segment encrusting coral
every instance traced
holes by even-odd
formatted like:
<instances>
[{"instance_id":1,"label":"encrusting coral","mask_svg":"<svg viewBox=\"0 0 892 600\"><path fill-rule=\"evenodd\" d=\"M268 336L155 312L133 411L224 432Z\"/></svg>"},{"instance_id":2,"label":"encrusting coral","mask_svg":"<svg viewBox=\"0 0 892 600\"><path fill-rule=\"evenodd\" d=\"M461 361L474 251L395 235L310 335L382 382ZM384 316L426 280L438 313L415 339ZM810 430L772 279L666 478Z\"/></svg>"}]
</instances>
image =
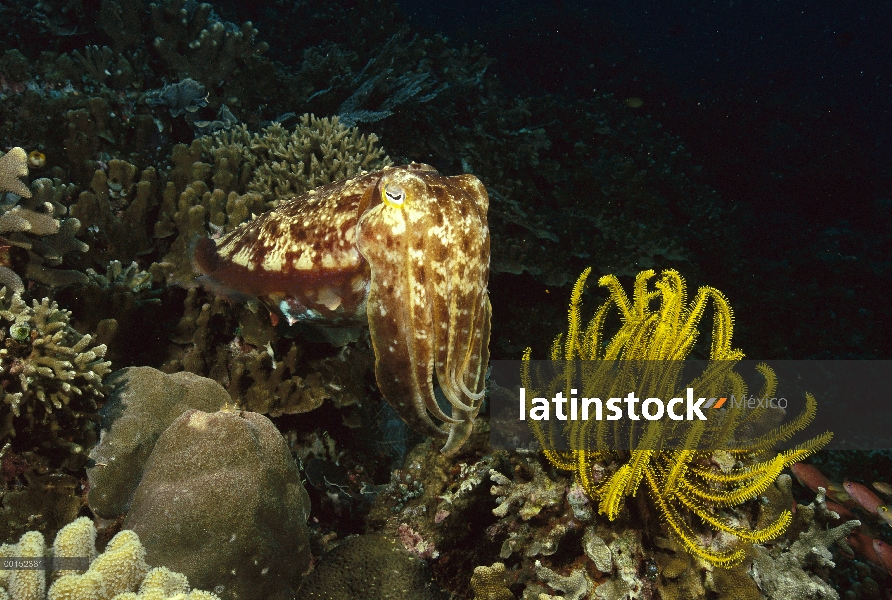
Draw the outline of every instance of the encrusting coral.
<instances>
[{"instance_id":1,"label":"encrusting coral","mask_svg":"<svg viewBox=\"0 0 892 600\"><path fill-rule=\"evenodd\" d=\"M92 335L81 335L69 325L71 314L46 298L39 302L35 300L30 308L20 295L1 288L0 293L0 339L3 343L0 353L0 382L3 386L2 423L0 441L13 440L13 446L39 446L49 451L64 450L66 460L72 459L76 463L86 459L85 451L95 440L98 402L103 396L102 380L110 371L110 362L103 360L106 350L105 345L94 345Z\"/></svg>"},{"instance_id":2,"label":"encrusting coral","mask_svg":"<svg viewBox=\"0 0 892 600\"><path fill-rule=\"evenodd\" d=\"M660 516L687 551L721 568L739 564L745 556L744 544L772 540L785 531L793 516L786 508L772 521L754 530L729 521L721 509L738 505L764 492L785 468L817 450L831 439L829 431L786 451L772 453L770 448L804 428L814 416L816 400L807 394L805 410L792 421L747 441L733 441L734 432L746 424L755 424L765 411L747 411L741 406L724 408L720 418L710 421L673 421L672 429L659 420L648 420L635 435L638 449L623 452L622 432L615 430L612 422L597 420L570 421L564 433L551 424L531 419L530 424L549 461L559 468L574 471L588 494L599 501L599 512L615 521L628 496L634 496L643 481ZM684 281L675 270L664 271L653 292L647 289L647 282L656 274L651 270L641 272L636 279L631 303L615 276L603 276L599 283L610 291L609 299L599 308L585 330L581 329L581 298L589 268L580 277L572 292L567 335L555 338L550 355L562 371L552 380L533 383L530 371L531 349L525 351L522 378L527 389L550 398L560 388L568 397L576 395L577 385L582 396L608 398L625 394L619 390L634 389L641 398L671 398L679 395L682 360L690 353L698 334L697 328L710 299L714 301L714 321L709 365L694 383L698 395L707 397L744 397L746 384L731 368L744 354L731 348L732 322L731 308L724 296L713 288L703 287L688 305ZM716 549L704 546L697 531L685 520L683 513L693 514L709 528L734 536L740 542ZM698 443L727 453L743 464L722 469L709 466L714 452L698 449ZM609 309L616 304L623 324L611 340L604 337L604 328ZM766 379L760 398L772 397L778 381L767 364L756 368ZM657 440L675 439L682 449L660 450ZM561 450L556 440L567 434L573 450ZM659 310L651 311L650 302L660 300ZM577 359L596 362L578 365ZM582 383L575 383L578 372Z\"/></svg>"},{"instance_id":3,"label":"encrusting coral","mask_svg":"<svg viewBox=\"0 0 892 600\"><path fill-rule=\"evenodd\" d=\"M25 533L17 544L0 545L0 558L17 557L53 561L66 568L53 570L48 583L46 569L22 569L0 570L0 599L9 600L166 600L220 600L211 592L189 591L188 581L184 575L162 568L151 569L145 560L146 552L137 535L131 530L119 531L108 543L103 553L97 555L96 545L97 532L92 520L82 516L58 531L51 550L47 548L42 534L35 532Z\"/></svg>"}]
</instances>

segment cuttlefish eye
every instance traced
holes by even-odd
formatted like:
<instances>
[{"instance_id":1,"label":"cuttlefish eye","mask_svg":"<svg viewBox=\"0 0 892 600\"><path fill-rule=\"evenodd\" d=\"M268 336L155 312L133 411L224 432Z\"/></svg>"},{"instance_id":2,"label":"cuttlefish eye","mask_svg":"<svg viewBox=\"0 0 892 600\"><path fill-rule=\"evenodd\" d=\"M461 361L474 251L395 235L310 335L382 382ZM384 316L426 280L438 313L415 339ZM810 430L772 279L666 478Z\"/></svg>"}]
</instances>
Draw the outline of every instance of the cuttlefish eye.
<instances>
[{"instance_id":1,"label":"cuttlefish eye","mask_svg":"<svg viewBox=\"0 0 892 600\"><path fill-rule=\"evenodd\" d=\"M385 203L393 207L401 207L404 203L406 199L406 193L403 188L395 184L388 184L384 186L382 198Z\"/></svg>"}]
</instances>

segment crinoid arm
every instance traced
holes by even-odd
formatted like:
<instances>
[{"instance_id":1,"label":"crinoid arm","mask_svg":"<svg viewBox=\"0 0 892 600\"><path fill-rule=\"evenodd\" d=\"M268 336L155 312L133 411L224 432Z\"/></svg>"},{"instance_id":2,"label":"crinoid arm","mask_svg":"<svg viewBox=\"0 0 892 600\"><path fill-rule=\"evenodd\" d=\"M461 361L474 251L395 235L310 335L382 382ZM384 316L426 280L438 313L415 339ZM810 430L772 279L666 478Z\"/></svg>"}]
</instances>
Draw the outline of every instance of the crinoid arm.
<instances>
[{"instance_id":1,"label":"crinoid arm","mask_svg":"<svg viewBox=\"0 0 892 600\"><path fill-rule=\"evenodd\" d=\"M623 512L625 501L643 487L663 522L688 552L718 567L732 567L744 559L747 544L766 542L784 533L793 516L785 509L769 524L754 529L735 525L722 512L760 496L773 484L783 469L824 447L833 435L827 431L789 450L777 452L772 449L804 429L815 418L816 399L807 393L805 408L795 418L762 434L742 435L760 424L767 408L745 411L741 405L724 407L720 418L691 422L567 421L558 426L537 421L529 422L548 459L558 468L575 471L579 483L599 505L599 512L614 521ZM531 349L523 354L522 381L528 390L578 391L577 396L611 398L642 384L660 393L695 387L701 396L746 396L747 386L742 376L733 369L744 353L732 347L734 318L729 300L717 289L703 286L688 303L685 281L675 270L664 271L651 290L648 285L656 273L646 270L637 275L630 300L617 277L607 274L598 281L608 296L583 328L582 297L590 269L585 270L575 284L570 301L567 333L557 335L550 350L554 369L531 369ZM687 385L681 385L681 362L689 356L699 334L701 320L712 310L712 332L709 361L704 370ZM736 537L739 542L726 549L711 549L694 527L698 522L707 528ZM765 378L760 397L773 397L778 384L774 371L763 363L755 368ZM721 450L735 459L735 465L723 470L714 467L713 452ZM615 307L622 324L612 336L604 334L608 318ZM607 477L594 476L610 463L617 465ZM570 451L558 450L567 441Z\"/></svg>"}]
</instances>

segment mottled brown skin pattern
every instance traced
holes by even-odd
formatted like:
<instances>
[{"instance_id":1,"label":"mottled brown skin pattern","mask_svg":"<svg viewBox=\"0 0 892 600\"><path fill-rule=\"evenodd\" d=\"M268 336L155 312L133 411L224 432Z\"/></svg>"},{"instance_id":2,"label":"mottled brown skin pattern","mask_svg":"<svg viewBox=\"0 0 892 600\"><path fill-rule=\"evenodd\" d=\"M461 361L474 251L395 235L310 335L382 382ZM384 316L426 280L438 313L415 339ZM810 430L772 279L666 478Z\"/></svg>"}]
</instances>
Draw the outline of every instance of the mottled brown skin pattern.
<instances>
[{"instance_id":1,"label":"mottled brown skin pattern","mask_svg":"<svg viewBox=\"0 0 892 600\"><path fill-rule=\"evenodd\" d=\"M468 438L482 399L488 355L491 309L487 292L490 253L487 217L488 195L479 180L471 175L440 176L431 166L414 163L404 167L393 167L322 187L280 205L214 242L202 239L195 249L195 262L199 270L219 286L262 299L278 307L289 321L311 319L332 323L368 322L376 358L376 379L383 395L409 425L431 436L448 438L442 452L453 453ZM433 376L452 406L451 415L443 414L434 397Z\"/></svg>"}]
</instances>

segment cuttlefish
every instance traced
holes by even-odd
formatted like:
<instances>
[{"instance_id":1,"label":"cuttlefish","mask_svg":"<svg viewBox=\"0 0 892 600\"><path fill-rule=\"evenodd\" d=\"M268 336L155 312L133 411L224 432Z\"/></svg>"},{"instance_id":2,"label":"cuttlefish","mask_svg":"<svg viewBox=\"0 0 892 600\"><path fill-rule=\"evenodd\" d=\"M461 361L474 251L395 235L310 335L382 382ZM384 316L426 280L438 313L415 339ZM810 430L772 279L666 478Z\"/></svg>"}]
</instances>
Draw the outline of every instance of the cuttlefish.
<instances>
[{"instance_id":1,"label":"cuttlefish","mask_svg":"<svg viewBox=\"0 0 892 600\"><path fill-rule=\"evenodd\" d=\"M324 186L287 201L216 240L202 238L193 252L196 267L212 284L263 300L290 323L301 322L336 325L368 324L375 357L375 376L382 395L406 422L421 433L447 440L441 451L452 454L467 440L484 395L491 313L488 291L490 240L487 218L488 196L483 184L473 175L442 176L430 165L414 164L388 168ZM451 415L445 414L436 401L433 376L451 406Z\"/></svg>"}]
</instances>

